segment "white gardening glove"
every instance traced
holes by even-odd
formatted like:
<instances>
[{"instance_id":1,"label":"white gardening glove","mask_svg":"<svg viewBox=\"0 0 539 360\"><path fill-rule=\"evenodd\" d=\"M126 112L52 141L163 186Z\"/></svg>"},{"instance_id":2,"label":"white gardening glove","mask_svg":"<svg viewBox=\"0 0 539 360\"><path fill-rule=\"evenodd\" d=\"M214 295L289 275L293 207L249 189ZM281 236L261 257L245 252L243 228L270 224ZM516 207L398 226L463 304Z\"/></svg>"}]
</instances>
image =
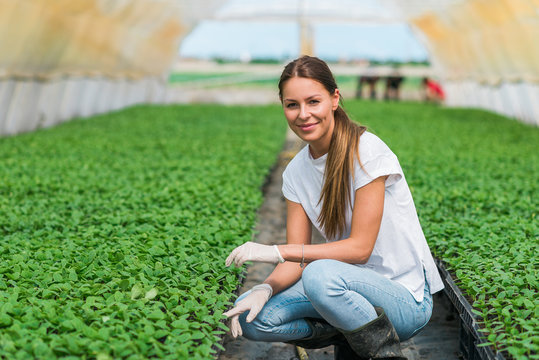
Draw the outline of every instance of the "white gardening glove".
<instances>
[{"instance_id":1,"label":"white gardening glove","mask_svg":"<svg viewBox=\"0 0 539 360\"><path fill-rule=\"evenodd\" d=\"M242 330L239 321L239 315L248 310L250 311L246 318L247 323L255 319L258 314L271 297L273 290L269 284L261 284L253 287L250 292L245 298L238 302L234 308L223 314L231 319L230 327L232 336L235 338L238 336L242 335Z\"/></svg>"},{"instance_id":2,"label":"white gardening glove","mask_svg":"<svg viewBox=\"0 0 539 360\"><path fill-rule=\"evenodd\" d=\"M227 258L225 264L229 267L233 262L238 268L247 261L255 261L271 263L285 262L279 251L277 245L265 245L252 242L247 242L242 245L234 249Z\"/></svg>"}]
</instances>

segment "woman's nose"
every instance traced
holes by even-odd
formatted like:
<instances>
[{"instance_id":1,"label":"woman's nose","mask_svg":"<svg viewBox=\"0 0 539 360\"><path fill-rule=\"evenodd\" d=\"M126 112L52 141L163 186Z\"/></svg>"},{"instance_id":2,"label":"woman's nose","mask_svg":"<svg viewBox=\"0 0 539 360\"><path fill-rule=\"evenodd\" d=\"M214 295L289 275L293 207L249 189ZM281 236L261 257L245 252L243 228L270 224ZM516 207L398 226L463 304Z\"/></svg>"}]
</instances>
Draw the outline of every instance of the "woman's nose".
<instances>
[{"instance_id":1,"label":"woman's nose","mask_svg":"<svg viewBox=\"0 0 539 360\"><path fill-rule=\"evenodd\" d=\"M310 114L309 114L305 105L301 105L300 108L299 118L303 120L308 118Z\"/></svg>"}]
</instances>

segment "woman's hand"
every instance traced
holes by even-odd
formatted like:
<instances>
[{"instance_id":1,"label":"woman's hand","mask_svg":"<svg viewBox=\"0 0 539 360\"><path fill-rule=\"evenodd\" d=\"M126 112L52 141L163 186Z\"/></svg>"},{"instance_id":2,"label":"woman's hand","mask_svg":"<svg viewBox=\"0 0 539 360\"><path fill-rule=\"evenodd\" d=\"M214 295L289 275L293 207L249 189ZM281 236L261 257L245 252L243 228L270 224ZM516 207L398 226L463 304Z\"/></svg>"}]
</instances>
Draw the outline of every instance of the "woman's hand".
<instances>
[{"instance_id":1,"label":"woman's hand","mask_svg":"<svg viewBox=\"0 0 539 360\"><path fill-rule=\"evenodd\" d=\"M277 246L273 245L274 246L260 244L252 242L247 242L242 245L234 249L227 258L225 264L229 267L233 262L238 268L247 261L255 261L271 263L285 262L281 255Z\"/></svg>"},{"instance_id":2,"label":"woman's hand","mask_svg":"<svg viewBox=\"0 0 539 360\"><path fill-rule=\"evenodd\" d=\"M253 287L250 294L236 304L234 308L223 314L230 318L231 316L231 322L230 327L232 336L235 338L238 336L242 335L242 330L239 321L239 315L248 310L250 311L246 318L247 323L254 320L263 307L271 297L273 292L272 287L268 284L261 284Z\"/></svg>"}]
</instances>

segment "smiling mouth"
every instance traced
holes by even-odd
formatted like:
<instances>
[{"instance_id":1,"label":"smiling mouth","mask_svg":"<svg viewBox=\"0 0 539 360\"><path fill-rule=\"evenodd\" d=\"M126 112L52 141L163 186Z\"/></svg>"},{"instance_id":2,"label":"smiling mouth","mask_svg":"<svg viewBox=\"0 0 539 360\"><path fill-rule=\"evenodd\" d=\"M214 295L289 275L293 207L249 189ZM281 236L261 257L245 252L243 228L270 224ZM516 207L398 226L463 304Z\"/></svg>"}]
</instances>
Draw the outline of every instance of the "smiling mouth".
<instances>
[{"instance_id":1,"label":"smiling mouth","mask_svg":"<svg viewBox=\"0 0 539 360\"><path fill-rule=\"evenodd\" d=\"M309 130L313 128L318 124L316 123L312 123L310 124L298 125L299 128L303 130Z\"/></svg>"}]
</instances>

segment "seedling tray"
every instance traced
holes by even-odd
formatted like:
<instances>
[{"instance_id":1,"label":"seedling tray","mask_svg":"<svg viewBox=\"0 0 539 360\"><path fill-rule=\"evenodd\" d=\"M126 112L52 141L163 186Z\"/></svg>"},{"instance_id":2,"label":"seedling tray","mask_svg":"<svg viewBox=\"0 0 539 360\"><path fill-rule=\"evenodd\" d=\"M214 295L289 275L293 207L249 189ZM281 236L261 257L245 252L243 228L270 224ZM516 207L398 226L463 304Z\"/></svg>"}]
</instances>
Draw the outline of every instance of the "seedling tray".
<instances>
[{"instance_id":1,"label":"seedling tray","mask_svg":"<svg viewBox=\"0 0 539 360\"><path fill-rule=\"evenodd\" d=\"M445 267L441 260L437 259L435 260L445 286L444 291L459 314L459 321L460 325L459 334L459 349L462 355L465 360L505 360L505 357L500 353L495 354L490 346L479 346L486 342L479 330L479 326L476 320L476 316L472 311L472 307L453 280L450 274Z\"/></svg>"}]
</instances>

